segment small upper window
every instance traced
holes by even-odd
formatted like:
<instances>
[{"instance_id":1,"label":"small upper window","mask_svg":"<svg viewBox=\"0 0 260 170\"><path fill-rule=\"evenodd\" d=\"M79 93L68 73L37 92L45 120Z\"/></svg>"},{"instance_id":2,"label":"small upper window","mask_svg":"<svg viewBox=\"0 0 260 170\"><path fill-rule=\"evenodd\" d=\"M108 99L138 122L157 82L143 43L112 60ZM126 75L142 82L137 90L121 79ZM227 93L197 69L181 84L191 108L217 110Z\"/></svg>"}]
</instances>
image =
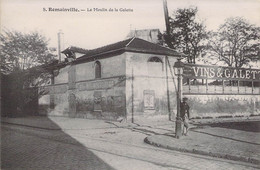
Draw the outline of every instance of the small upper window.
<instances>
[{"instance_id":1,"label":"small upper window","mask_svg":"<svg viewBox=\"0 0 260 170\"><path fill-rule=\"evenodd\" d=\"M95 66L95 78L101 78L101 65L99 61L96 61Z\"/></svg>"},{"instance_id":2,"label":"small upper window","mask_svg":"<svg viewBox=\"0 0 260 170\"><path fill-rule=\"evenodd\" d=\"M160 58L156 57L153 57L149 58L148 62L158 62L162 63L162 60Z\"/></svg>"}]
</instances>

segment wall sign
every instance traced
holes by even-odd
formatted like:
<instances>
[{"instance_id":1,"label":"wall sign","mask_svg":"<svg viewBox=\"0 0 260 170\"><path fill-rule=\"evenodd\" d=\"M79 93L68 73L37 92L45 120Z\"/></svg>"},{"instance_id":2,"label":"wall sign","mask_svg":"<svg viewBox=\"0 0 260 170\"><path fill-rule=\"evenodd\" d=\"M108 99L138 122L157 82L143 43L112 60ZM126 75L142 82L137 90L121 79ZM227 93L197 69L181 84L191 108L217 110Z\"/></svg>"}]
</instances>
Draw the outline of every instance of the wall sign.
<instances>
[{"instance_id":1,"label":"wall sign","mask_svg":"<svg viewBox=\"0 0 260 170\"><path fill-rule=\"evenodd\" d=\"M229 67L210 66L202 65L189 64L185 64L184 69L184 77L191 78L197 78L206 79L210 78L215 79L219 79L238 80L260 80L260 70L258 69L237 68Z\"/></svg>"},{"instance_id":2,"label":"wall sign","mask_svg":"<svg viewBox=\"0 0 260 170\"><path fill-rule=\"evenodd\" d=\"M155 92L152 90L144 90L144 108L147 109L154 109L155 101Z\"/></svg>"},{"instance_id":3,"label":"wall sign","mask_svg":"<svg viewBox=\"0 0 260 170\"><path fill-rule=\"evenodd\" d=\"M87 90L94 90L105 89L110 88L114 86L114 81L112 80L105 80L107 81L103 80L105 81L99 81L83 82L79 83L78 88L80 91Z\"/></svg>"}]
</instances>

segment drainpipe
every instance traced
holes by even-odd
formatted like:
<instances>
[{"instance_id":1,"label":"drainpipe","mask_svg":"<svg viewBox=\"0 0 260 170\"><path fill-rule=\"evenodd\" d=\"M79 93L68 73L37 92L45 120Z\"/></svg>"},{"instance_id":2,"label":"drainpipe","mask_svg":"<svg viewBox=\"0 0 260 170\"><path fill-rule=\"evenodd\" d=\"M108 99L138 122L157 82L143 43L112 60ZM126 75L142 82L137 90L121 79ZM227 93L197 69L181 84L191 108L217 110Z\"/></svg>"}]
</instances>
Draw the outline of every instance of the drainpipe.
<instances>
[{"instance_id":1,"label":"drainpipe","mask_svg":"<svg viewBox=\"0 0 260 170\"><path fill-rule=\"evenodd\" d=\"M168 109L169 115L168 113L169 117L169 120L171 120L171 116L170 101L169 90L168 75L168 68L167 64L168 60L168 56L165 56L165 60L166 74L166 79L167 93L167 99Z\"/></svg>"},{"instance_id":2,"label":"drainpipe","mask_svg":"<svg viewBox=\"0 0 260 170\"><path fill-rule=\"evenodd\" d=\"M132 76L131 77L132 81L131 85L132 97L132 120L131 120L133 124L134 122L134 80L133 67L132 68Z\"/></svg>"}]
</instances>

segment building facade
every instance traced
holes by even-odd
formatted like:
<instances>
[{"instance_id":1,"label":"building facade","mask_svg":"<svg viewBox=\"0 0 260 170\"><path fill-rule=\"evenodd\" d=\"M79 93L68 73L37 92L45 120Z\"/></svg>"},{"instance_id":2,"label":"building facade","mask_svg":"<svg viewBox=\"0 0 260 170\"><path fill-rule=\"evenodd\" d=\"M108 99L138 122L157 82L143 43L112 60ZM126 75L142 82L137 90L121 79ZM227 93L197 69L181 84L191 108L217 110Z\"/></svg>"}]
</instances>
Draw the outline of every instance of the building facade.
<instances>
[{"instance_id":1,"label":"building facade","mask_svg":"<svg viewBox=\"0 0 260 170\"><path fill-rule=\"evenodd\" d=\"M67 58L67 62L58 64L53 71L54 77L51 85L45 86L47 94L39 99L39 110L41 114L87 118L107 119L116 120L120 118L133 122L139 119L154 116L161 116L165 118L174 120L176 115L177 101L177 79L174 74L173 66L178 57L183 57L181 54L171 49L137 38L129 38L129 39L92 50L86 50L74 48L70 48L63 51ZM191 117L210 117L233 116L241 116L256 115L260 114L260 95L259 84L248 88L248 83L241 87L232 87L226 84L218 84L218 81L188 77L184 77L183 91L183 95L189 98L190 109ZM248 89L252 90L244 93L242 91ZM254 82L259 82L259 80L254 80ZM236 89L237 91L231 90Z\"/></svg>"},{"instance_id":2,"label":"building facade","mask_svg":"<svg viewBox=\"0 0 260 170\"><path fill-rule=\"evenodd\" d=\"M131 38L120 42L92 50L86 51L79 57L73 54L73 50L65 50L64 52L68 59L67 63L57 67L54 71L55 76L51 85L45 87L48 92L48 94L40 98L39 102L40 108L40 113L44 114L75 117L109 119L114 119L123 118L129 120L135 119L141 116L158 115L162 115L166 117L173 116L176 105L176 93L173 81L173 75L170 65L172 65L181 55L175 51L152 43L138 38ZM170 97L173 100L169 101Z\"/></svg>"}]
</instances>

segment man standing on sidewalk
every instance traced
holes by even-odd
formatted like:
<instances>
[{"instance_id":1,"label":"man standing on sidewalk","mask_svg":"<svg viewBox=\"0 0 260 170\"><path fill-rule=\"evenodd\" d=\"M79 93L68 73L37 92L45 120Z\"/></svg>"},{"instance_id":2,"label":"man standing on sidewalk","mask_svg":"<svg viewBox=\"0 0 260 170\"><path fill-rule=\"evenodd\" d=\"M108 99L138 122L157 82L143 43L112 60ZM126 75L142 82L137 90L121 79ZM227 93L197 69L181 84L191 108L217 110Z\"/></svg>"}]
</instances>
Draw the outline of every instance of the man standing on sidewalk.
<instances>
[{"instance_id":1,"label":"man standing on sidewalk","mask_svg":"<svg viewBox=\"0 0 260 170\"><path fill-rule=\"evenodd\" d=\"M184 124L183 133L185 135L189 134L188 133L189 126L189 122L188 122L190 117L189 112L189 106L186 101L189 99L185 97L184 96L183 101L180 106L180 116ZM184 133L185 131L186 128L186 133Z\"/></svg>"}]
</instances>

